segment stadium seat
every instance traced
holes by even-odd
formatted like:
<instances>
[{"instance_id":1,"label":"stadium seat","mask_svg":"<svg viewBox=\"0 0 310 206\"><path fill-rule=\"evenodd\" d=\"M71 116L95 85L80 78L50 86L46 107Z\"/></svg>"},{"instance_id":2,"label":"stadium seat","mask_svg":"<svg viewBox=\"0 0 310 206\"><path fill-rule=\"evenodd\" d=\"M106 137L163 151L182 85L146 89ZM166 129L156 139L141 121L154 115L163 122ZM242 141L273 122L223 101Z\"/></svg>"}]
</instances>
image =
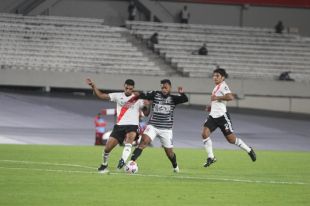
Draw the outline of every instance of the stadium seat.
<instances>
[{"instance_id":1,"label":"stadium seat","mask_svg":"<svg viewBox=\"0 0 310 206\"><path fill-rule=\"evenodd\" d=\"M103 25L104 21L99 19L47 16L25 16L21 15L0 13L0 28L1 26L0 50L1 54L0 59L2 64L0 68L9 69L31 70L40 71L71 72L94 72L99 73L165 75L167 73L150 60L130 42L122 35L127 32L127 28L112 27Z\"/></svg>"},{"instance_id":2,"label":"stadium seat","mask_svg":"<svg viewBox=\"0 0 310 206\"><path fill-rule=\"evenodd\" d=\"M310 71L310 41L296 34L275 34L273 28L262 28L242 27L188 24L148 22L138 21L127 21L126 24L132 35L147 41L153 33L158 32L159 43L155 45L155 51L164 57L165 61L173 66L185 76L193 77L210 76L214 68L218 65L227 69L233 78L250 78L277 79L280 73L286 71L291 71L295 76L297 81L310 81L309 75ZM193 55L192 52L199 49L203 43L207 43L208 56Z\"/></svg>"}]
</instances>

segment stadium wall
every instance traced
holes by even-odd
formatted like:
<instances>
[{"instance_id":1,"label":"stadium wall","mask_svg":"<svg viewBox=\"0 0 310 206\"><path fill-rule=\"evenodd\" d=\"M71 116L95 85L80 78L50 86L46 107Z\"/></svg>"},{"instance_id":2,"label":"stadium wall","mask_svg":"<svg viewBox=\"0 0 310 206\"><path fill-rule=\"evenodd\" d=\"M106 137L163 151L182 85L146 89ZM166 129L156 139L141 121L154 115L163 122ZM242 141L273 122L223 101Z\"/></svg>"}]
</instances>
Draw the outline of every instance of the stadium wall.
<instances>
[{"instance_id":1,"label":"stadium wall","mask_svg":"<svg viewBox=\"0 0 310 206\"><path fill-rule=\"evenodd\" d=\"M211 4L187 3L188 9L190 11L191 15L190 23L203 24L225 25L238 26L260 27L273 28L278 21L281 20L283 21L285 27L290 28L298 28L301 35L310 36L310 28L308 23L308 19L310 19L310 9L300 8L274 7L269 7L246 5L233 5ZM182 8L184 4L177 3L173 2L162 2L161 4L165 7L172 13L177 16Z\"/></svg>"},{"instance_id":2,"label":"stadium wall","mask_svg":"<svg viewBox=\"0 0 310 206\"><path fill-rule=\"evenodd\" d=\"M228 79L227 81L230 86L232 91L237 94L239 98L235 101L229 102L228 106L238 108L242 108L259 109L275 111L300 113L305 114L310 114L310 83L259 80ZM85 82L85 78L89 77L93 79L99 88L110 90L120 90L125 80L132 77L136 82L136 89L144 91L159 89L159 81L165 77L143 76L113 75L104 74L84 73L75 72L73 73L59 72L35 71L0 70L0 86L28 86L47 88L47 92L52 88L60 88L89 89ZM175 93L177 86L182 85L189 96L189 104L194 105L205 105L209 103L211 92L214 86L212 79L195 78L171 77Z\"/></svg>"},{"instance_id":3,"label":"stadium wall","mask_svg":"<svg viewBox=\"0 0 310 206\"><path fill-rule=\"evenodd\" d=\"M60 16L80 17L99 18L104 19L107 24L112 25L116 25L118 26L123 25L128 16L127 10L128 2L122 1L112 1L84 0L62 0L49 9L49 15Z\"/></svg>"},{"instance_id":4,"label":"stadium wall","mask_svg":"<svg viewBox=\"0 0 310 206\"><path fill-rule=\"evenodd\" d=\"M114 26L123 26L128 17L128 13L127 9L128 5L128 1L116 0L61 0L56 4L52 6L49 10L49 15L60 16L80 17L97 18L104 19L106 24ZM144 16L140 13L138 13L138 19L142 20L146 20Z\"/></svg>"},{"instance_id":5,"label":"stadium wall","mask_svg":"<svg viewBox=\"0 0 310 206\"><path fill-rule=\"evenodd\" d=\"M228 4L230 5L216 4L187 3L191 16L190 23L201 24L224 25L240 26L261 27L273 28L278 20L282 20L284 24L287 28L298 28L301 35L310 36L310 29L308 21L310 18L310 9L302 8L274 7L247 5L248 6ZM60 0L49 9L49 15L71 16L84 17L103 18L107 24L117 26L123 25L128 16L127 9L128 1L114 0L116 1L106 0ZM184 4L184 3L169 2L163 1L157 1L166 9L176 17L170 21L177 21L178 15ZM140 20L146 20L145 16L140 12L137 19Z\"/></svg>"}]
</instances>

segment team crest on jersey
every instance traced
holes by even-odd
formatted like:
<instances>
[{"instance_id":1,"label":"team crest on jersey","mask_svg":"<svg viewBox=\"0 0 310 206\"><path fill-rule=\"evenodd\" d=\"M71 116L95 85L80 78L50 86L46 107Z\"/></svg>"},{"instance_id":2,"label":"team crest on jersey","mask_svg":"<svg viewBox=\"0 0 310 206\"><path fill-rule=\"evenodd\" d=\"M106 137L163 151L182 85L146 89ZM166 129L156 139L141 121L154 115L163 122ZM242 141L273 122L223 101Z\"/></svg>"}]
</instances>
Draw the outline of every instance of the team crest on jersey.
<instances>
[{"instance_id":1,"label":"team crest on jersey","mask_svg":"<svg viewBox=\"0 0 310 206\"><path fill-rule=\"evenodd\" d=\"M163 114L169 114L171 109L171 106L169 105L165 105L155 104L154 108L154 112L160 113Z\"/></svg>"},{"instance_id":2,"label":"team crest on jersey","mask_svg":"<svg viewBox=\"0 0 310 206\"><path fill-rule=\"evenodd\" d=\"M165 103L167 104L171 102L171 98L170 95L167 99L166 97Z\"/></svg>"},{"instance_id":3,"label":"team crest on jersey","mask_svg":"<svg viewBox=\"0 0 310 206\"><path fill-rule=\"evenodd\" d=\"M120 101L119 103L121 107L130 108L132 108L134 106L135 102L134 102Z\"/></svg>"}]
</instances>

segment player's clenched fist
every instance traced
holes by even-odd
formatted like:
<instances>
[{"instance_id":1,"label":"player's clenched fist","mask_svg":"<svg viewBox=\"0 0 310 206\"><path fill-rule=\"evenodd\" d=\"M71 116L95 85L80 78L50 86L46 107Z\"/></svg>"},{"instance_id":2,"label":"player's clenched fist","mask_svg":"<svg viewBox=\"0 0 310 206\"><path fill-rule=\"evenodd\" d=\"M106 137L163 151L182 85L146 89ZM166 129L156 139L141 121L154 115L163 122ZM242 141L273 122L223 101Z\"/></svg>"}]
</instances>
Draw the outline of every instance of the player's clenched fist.
<instances>
[{"instance_id":1,"label":"player's clenched fist","mask_svg":"<svg viewBox=\"0 0 310 206\"><path fill-rule=\"evenodd\" d=\"M184 91L183 87L180 87L179 85L178 89L178 93L184 93Z\"/></svg>"},{"instance_id":2,"label":"player's clenched fist","mask_svg":"<svg viewBox=\"0 0 310 206\"><path fill-rule=\"evenodd\" d=\"M94 86L94 82L89 78L87 78L86 81L87 84L92 87Z\"/></svg>"}]
</instances>

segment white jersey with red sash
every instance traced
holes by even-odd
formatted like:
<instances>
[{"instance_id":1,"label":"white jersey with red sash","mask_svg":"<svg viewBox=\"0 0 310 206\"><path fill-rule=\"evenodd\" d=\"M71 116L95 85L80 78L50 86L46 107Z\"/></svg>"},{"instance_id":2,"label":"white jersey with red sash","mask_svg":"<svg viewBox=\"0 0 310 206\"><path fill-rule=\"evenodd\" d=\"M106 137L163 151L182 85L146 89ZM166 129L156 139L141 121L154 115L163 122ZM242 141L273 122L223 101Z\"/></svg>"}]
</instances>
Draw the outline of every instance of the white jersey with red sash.
<instances>
[{"instance_id":1,"label":"white jersey with red sash","mask_svg":"<svg viewBox=\"0 0 310 206\"><path fill-rule=\"evenodd\" d=\"M222 101L215 100L217 101L211 101L211 111L209 115L213 117L213 118L217 118L223 116L227 111L226 107L227 101L222 100ZM215 87L212 92L213 95L218 96L223 96L231 92L228 86L224 80L221 84L215 86Z\"/></svg>"},{"instance_id":2,"label":"white jersey with red sash","mask_svg":"<svg viewBox=\"0 0 310 206\"><path fill-rule=\"evenodd\" d=\"M140 109L144 106L144 104L143 100L139 100L138 97L132 94L131 96L126 96L125 93L109 93L110 99L111 101L116 102L117 106L117 125L139 125L139 113Z\"/></svg>"}]
</instances>

